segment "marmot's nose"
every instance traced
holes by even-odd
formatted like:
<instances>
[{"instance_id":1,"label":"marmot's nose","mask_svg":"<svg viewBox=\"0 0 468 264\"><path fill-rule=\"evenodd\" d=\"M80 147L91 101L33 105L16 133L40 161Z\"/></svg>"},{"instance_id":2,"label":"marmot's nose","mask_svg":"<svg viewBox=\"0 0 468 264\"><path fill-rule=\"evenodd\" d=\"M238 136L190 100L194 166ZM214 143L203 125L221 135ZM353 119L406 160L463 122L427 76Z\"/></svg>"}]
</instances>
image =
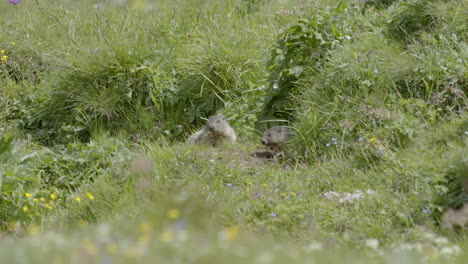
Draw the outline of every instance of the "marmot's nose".
<instances>
[{"instance_id":1,"label":"marmot's nose","mask_svg":"<svg viewBox=\"0 0 468 264\"><path fill-rule=\"evenodd\" d=\"M262 139L261 142L263 145L268 145L265 143L267 142Z\"/></svg>"}]
</instances>

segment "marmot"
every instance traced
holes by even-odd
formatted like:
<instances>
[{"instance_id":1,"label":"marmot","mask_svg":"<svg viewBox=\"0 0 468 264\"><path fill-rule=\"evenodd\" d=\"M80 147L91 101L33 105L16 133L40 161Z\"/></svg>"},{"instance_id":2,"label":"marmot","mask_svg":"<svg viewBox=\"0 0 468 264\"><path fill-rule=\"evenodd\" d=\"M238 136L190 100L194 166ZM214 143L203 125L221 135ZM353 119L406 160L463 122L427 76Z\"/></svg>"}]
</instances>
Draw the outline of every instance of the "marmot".
<instances>
[{"instance_id":1,"label":"marmot","mask_svg":"<svg viewBox=\"0 0 468 264\"><path fill-rule=\"evenodd\" d=\"M264 132L262 138L261 143L266 146L270 149L276 151L283 151L285 145L287 141L292 135L288 127L282 126L274 126Z\"/></svg>"},{"instance_id":2,"label":"marmot","mask_svg":"<svg viewBox=\"0 0 468 264\"><path fill-rule=\"evenodd\" d=\"M226 118L222 115L218 114L209 118L206 126L200 130L193 134L188 138L187 142L192 144L199 143L209 144L215 146L221 141L226 140L232 143L236 142L236 136L234 131L232 127L227 123Z\"/></svg>"}]
</instances>

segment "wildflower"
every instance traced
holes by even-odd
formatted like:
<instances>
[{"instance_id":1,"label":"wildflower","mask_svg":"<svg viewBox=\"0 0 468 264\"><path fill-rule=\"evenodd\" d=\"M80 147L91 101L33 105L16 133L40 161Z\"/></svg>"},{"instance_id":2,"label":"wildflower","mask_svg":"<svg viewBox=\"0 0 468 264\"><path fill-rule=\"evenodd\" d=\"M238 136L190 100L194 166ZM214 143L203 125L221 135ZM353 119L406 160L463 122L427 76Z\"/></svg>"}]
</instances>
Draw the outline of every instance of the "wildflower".
<instances>
[{"instance_id":1,"label":"wildflower","mask_svg":"<svg viewBox=\"0 0 468 264\"><path fill-rule=\"evenodd\" d=\"M150 242L151 238L151 237L150 233L147 233L140 235L138 239L139 243L146 244L148 244Z\"/></svg>"},{"instance_id":2,"label":"wildflower","mask_svg":"<svg viewBox=\"0 0 468 264\"><path fill-rule=\"evenodd\" d=\"M251 185L254 184L250 181L246 183L249 185Z\"/></svg>"},{"instance_id":3,"label":"wildflower","mask_svg":"<svg viewBox=\"0 0 468 264\"><path fill-rule=\"evenodd\" d=\"M82 242L82 245L85 249L88 254L88 255L93 256L97 255L99 252L99 248L93 242L89 240L86 240Z\"/></svg>"},{"instance_id":4,"label":"wildflower","mask_svg":"<svg viewBox=\"0 0 468 264\"><path fill-rule=\"evenodd\" d=\"M118 249L115 243L110 243L106 245L105 249L107 253L112 254L118 253L117 252Z\"/></svg>"},{"instance_id":5,"label":"wildflower","mask_svg":"<svg viewBox=\"0 0 468 264\"><path fill-rule=\"evenodd\" d=\"M366 140L362 137L359 137L358 140L360 142Z\"/></svg>"},{"instance_id":6,"label":"wildflower","mask_svg":"<svg viewBox=\"0 0 468 264\"><path fill-rule=\"evenodd\" d=\"M44 197L40 197L40 201L43 202L47 201L46 200Z\"/></svg>"},{"instance_id":7,"label":"wildflower","mask_svg":"<svg viewBox=\"0 0 468 264\"><path fill-rule=\"evenodd\" d=\"M140 223L138 227L139 231L142 233L148 233L150 232L152 228L150 224L147 222L143 222L145 223Z\"/></svg>"},{"instance_id":8,"label":"wildflower","mask_svg":"<svg viewBox=\"0 0 468 264\"><path fill-rule=\"evenodd\" d=\"M28 207L27 206L23 206L22 209L24 212L28 211Z\"/></svg>"},{"instance_id":9,"label":"wildflower","mask_svg":"<svg viewBox=\"0 0 468 264\"><path fill-rule=\"evenodd\" d=\"M77 202L81 202L81 200L79 196L78 196L73 199Z\"/></svg>"},{"instance_id":10,"label":"wildflower","mask_svg":"<svg viewBox=\"0 0 468 264\"><path fill-rule=\"evenodd\" d=\"M169 210L167 214L168 218L174 220L180 217L180 211L177 209L173 209Z\"/></svg>"},{"instance_id":11,"label":"wildflower","mask_svg":"<svg viewBox=\"0 0 468 264\"><path fill-rule=\"evenodd\" d=\"M52 209L54 208L48 203L45 203L44 205L46 208L51 210Z\"/></svg>"},{"instance_id":12,"label":"wildflower","mask_svg":"<svg viewBox=\"0 0 468 264\"><path fill-rule=\"evenodd\" d=\"M294 191L293 193L292 191L291 196L296 196L297 195Z\"/></svg>"},{"instance_id":13,"label":"wildflower","mask_svg":"<svg viewBox=\"0 0 468 264\"><path fill-rule=\"evenodd\" d=\"M5 61L6 62L8 58L8 56L4 55L3 55L0 60L3 61Z\"/></svg>"},{"instance_id":14,"label":"wildflower","mask_svg":"<svg viewBox=\"0 0 468 264\"><path fill-rule=\"evenodd\" d=\"M87 199L94 200L94 198L92 194L88 193L85 195L89 198Z\"/></svg>"},{"instance_id":15,"label":"wildflower","mask_svg":"<svg viewBox=\"0 0 468 264\"><path fill-rule=\"evenodd\" d=\"M371 238L366 240L365 241L365 245L370 248L376 250L379 246L379 241L377 239Z\"/></svg>"},{"instance_id":16,"label":"wildflower","mask_svg":"<svg viewBox=\"0 0 468 264\"><path fill-rule=\"evenodd\" d=\"M38 201L39 203L39 199L38 198L34 198L33 201L37 203Z\"/></svg>"},{"instance_id":17,"label":"wildflower","mask_svg":"<svg viewBox=\"0 0 468 264\"><path fill-rule=\"evenodd\" d=\"M5 53L5 50L0 50L0 53L3 54Z\"/></svg>"},{"instance_id":18,"label":"wildflower","mask_svg":"<svg viewBox=\"0 0 468 264\"><path fill-rule=\"evenodd\" d=\"M9 4L13 4L14 5L19 4L20 0L9 0Z\"/></svg>"},{"instance_id":19,"label":"wildflower","mask_svg":"<svg viewBox=\"0 0 468 264\"><path fill-rule=\"evenodd\" d=\"M271 218L272 217L276 217L277 215L276 214L272 212L273 213L270 213Z\"/></svg>"},{"instance_id":20,"label":"wildflower","mask_svg":"<svg viewBox=\"0 0 468 264\"><path fill-rule=\"evenodd\" d=\"M262 187L268 187L267 184L262 184Z\"/></svg>"},{"instance_id":21,"label":"wildflower","mask_svg":"<svg viewBox=\"0 0 468 264\"><path fill-rule=\"evenodd\" d=\"M238 235L239 231L239 227L237 226L233 226L226 228L223 233L223 238L226 240L235 240Z\"/></svg>"},{"instance_id":22,"label":"wildflower","mask_svg":"<svg viewBox=\"0 0 468 264\"><path fill-rule=\"evenodd\" d=\"M325 147L329 147L331 144L329 143L324 144L327 146Z\"/></svg>"},{"instance_id":23,"label":"wildflower","mask_svg":"<svg viewBox=\"0 0 468 264\"><path fill-rule=\"evenodd\" d=\"M50 197L53 201L55 199L58 197L54 194L51 194Z\"/></svg>"},{"instance_id":24,"label":"wildflower","mask_svg":"<svg viewBox=\"0 0 468 264\"><path fill-rule=\"evenodd\" d=\"M341 194L333 191L328 191L330 192L325 192L323 195L324 197L329 199L335 197L341 196Z\"/></svg>"},{"instance_id":25,"label":"wildflower","mask_svg":"<svg viewBox=\"0 0 468 264\"><path fill-rule=\"evenodd\" d=\"M227 183L226 186L231 187L232 185L232 183Z\"/></svg>"},{"instance_id":26,"label":"wildflower","mask_svg":"<svg viewBox=\"0 0 468 264\"><path fill-rule=\"evenodd\" d=\"M11 42L12 46L13 45L17 44L15 42ZM19 2L19 1L18 0L18 2Z\"/></svg>"},{"instance_id":27,"label":"wildflower","mask_svg":"<svg viewBox=\"0 0 468 264\"><path fill-rule=\"evenodd\" d=\"M162 233L161 233L160 237L160 241L163 242L169 242L173 240L173 233L169 230L167 230Z\"/></svg>"},{"instance_id":28,"label":"wildflower","mask_svg":"<svg viewBox=\"0 0 468 264\"><path fill-rule=\"evenodd\" d=\"M331 138L331 141L336 142L338 140L335 138Z\"/></svg>"},{"instance_id":29,"label":"wildflower","mask_svg":"<svg viewBox=\"0 0 468 264\"><path fill-rule=\"evenodd\" d=\"M438 237L434 239L434 243L438 245L445 245L449 244L449 240L445 237Z\"/></svg>"},{"instance_id":30,"label":"wildflower","mask_svg":"<svg viewBox=\"0 0 468 264\"><path fill-rule=\"evenodd\" d=\"M24 194L24 196L28 198L32 197L32 194L31 194L27 192L27 193Z\"/></svg>"},{"instance_id":31,"label":"wildflower","mask_svg":"<svg viewBox=\"0 0 468 264\"><path fill-rule=\"evenodd\" d=\"M287 193L283 192L279 194L283 197L286 197L287 195Z\"/></svg>"},{"instance_id":32,"label":"wildflower","mask_svg":"<svg viewBox=\"0 0 468 264\"><path fill-rule=\"evenodd\" d=\"M448 256L450 255L459 256L462 252L461 248L457 245L452 245L454 246L449 246L443 247L441 248L440 253L442 255Z\"/></svg>"},{"instance_id":33,"label":"wildflower","mask_svg":"<svg viewBox=\"0 0 468 264\"><path fill-rule=\"evenodd\" d=\"M323 249L323 245L319 242L316 241L312 241L308 246L308 250L311 251L321 250Z\"/></svg>"},{"instance_id":34,"label":"wildflower","mask_svg":"<svg viewBox=\"0 0 468 264\"><path fill-rule=\"evenodd\" d=\"M170 225L170 229L174 232L178 232L184 230L187 226L187 220L183 219L185 218L181 218L177 220L172 224Z\"/></svg>"},{"instance_id":35,"label":"wildflower","mask_svg":"<svg viewBox=\"0 0 468 264\"><path fill-rule=\"evenodd\" d=\"M261 193L257 192L254 192L250 198L251 199L255 199L261 197Z\"/></svg>"},{"instance_id":36,"label":"wildflower","mask_svg":"<svg viewBox=\"0 0 468 264\"><path fill-rule=\"evenodd\" d=\"M32 226L28 228L29 233L34 236L34 235L38 235L41 231L39 227L35 226Z\"/></svg>"}]
</instances>

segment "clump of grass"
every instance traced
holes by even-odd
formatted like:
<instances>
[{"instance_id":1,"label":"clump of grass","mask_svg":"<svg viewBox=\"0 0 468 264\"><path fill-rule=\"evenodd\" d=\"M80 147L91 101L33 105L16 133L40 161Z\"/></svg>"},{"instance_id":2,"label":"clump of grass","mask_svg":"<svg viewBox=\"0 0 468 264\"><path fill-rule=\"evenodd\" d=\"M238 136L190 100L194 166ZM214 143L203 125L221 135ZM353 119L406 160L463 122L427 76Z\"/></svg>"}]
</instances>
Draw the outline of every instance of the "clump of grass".
<instances>
[{"instance_id":1,"label":"clump of grass","mask_svg":"<svg viewBox=\"0 0 468 264\"><path fill-rule=\"evenodd\" d=\"M391 13L393 10L392 18L388 25L388 34L392 37L402 40L407 40L413 38L422 31L427 30L433 26L435 18L431 13L431 8L435 1L431 0L415 0L413 1L409 1L399 2L392 7Z\"/></svg>"},{"instance_id":2,"label":"clump of grass","mask_svg":"<svg viewBox=\"0 0 468 264\"><path fill-rule=\"evenodd\" d=\"M294 114L292 110L294 104L291 100L291 96L297 94L298 87L301 87L302 77L304 76L316 74L318 68L320 68L328 50L335 48L340 42L345 41L350 36L345 36L346 23L343 23L347 2L341 1L335 6L318 10L314 12L312 17L300 17L291 25L280 33L277 39L277 44L272 50L268 67L270 71L268 82L268 90L263 111L264 118L268 119L277 118L293 119Z\"/></svg>"}]
</instances>

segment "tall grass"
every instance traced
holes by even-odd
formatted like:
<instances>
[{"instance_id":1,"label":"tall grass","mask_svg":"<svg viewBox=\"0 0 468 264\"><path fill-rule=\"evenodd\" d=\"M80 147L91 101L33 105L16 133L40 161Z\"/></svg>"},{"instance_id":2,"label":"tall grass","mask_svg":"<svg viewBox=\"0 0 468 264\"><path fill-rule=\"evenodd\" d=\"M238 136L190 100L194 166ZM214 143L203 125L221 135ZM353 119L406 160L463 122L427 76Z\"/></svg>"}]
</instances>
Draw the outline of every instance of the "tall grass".
<instances>
[{"instance_id":1,"label":"tall grass","mask_svg":"<svg viewBox=\"0 0 468 264\"><path fill-rule=\"evenodd\" d=\"M464 1L415 0L407 1L259 1L255 0L127 1L22 1L16 5L0 2L0 50L4 50L0 68L0 224L1 236L0 262L9 261L73 263L78 261L123 263L139 261L283 263L287 261L341 262L346 261L466 262L466 228L446 221L448 207L457 210L466 202L467 104L467 34ZM224 114L239 136L237 144L223 144L216 148L183 144L185 137L204 124L207 117L217 113ZM276 123L289 124L295 133L283 154L268 161L257 156L265 151L258 141L264 128Z\"/></svg>"}]
</instances>

